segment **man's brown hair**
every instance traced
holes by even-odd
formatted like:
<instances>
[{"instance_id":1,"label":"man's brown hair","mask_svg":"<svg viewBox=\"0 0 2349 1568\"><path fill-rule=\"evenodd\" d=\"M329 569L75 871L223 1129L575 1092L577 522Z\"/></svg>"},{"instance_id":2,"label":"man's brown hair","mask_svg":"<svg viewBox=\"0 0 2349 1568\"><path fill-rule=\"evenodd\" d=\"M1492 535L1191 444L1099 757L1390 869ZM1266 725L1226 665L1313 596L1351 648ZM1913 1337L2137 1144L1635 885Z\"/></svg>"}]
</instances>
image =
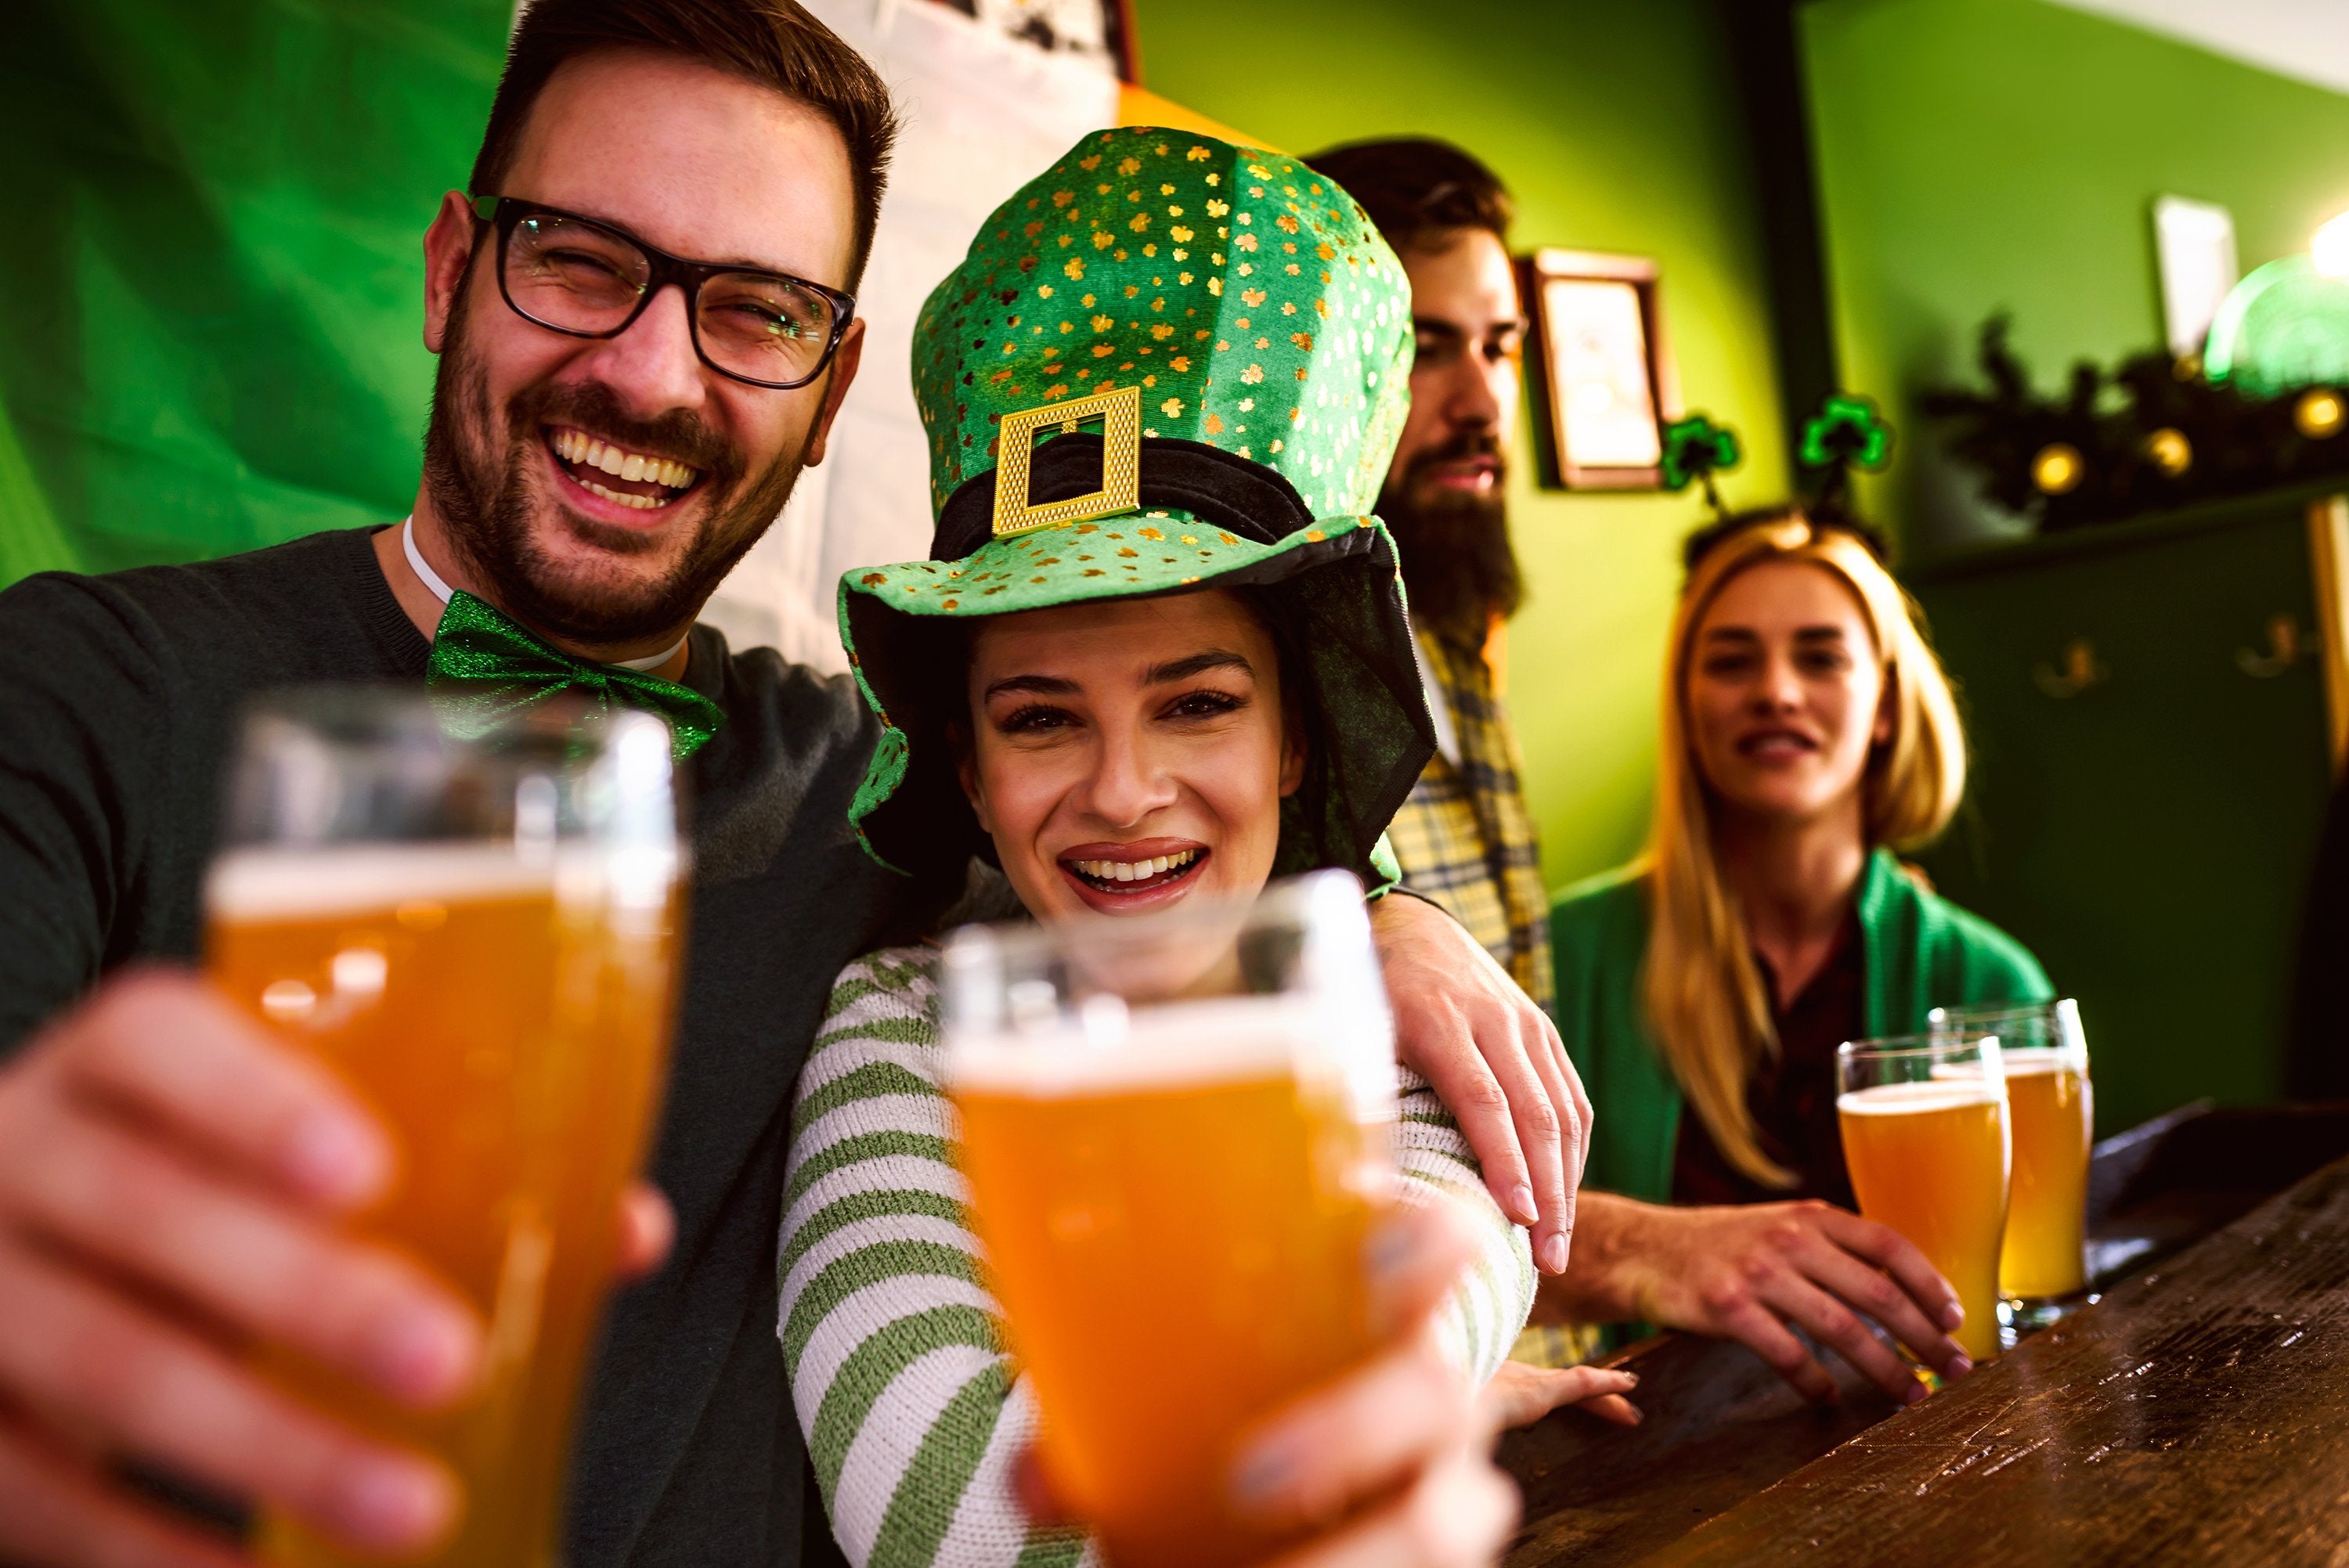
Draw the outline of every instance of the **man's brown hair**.
<instances>
[{"instance_id":1,"label":"man's brown hair","mask_svg":"<svg viewBox=\"0 0 2349 1568\"><path fill-rule=\"evenodd\" d=\"M1363 210L1391 247L1398 253L1441 247L1462 230L1485 230L1506 243L1515 208L1507 189L1485 164L1454 145L1435 139L1401 138L1343 144L1308 158L1309 166L1337 182Z\"/></svg>"},{"instance_id":2,"label":"man's brown hair","mask_svg":"<svg viewBox=\"0 0 2349 1568\"><path fill-rule=\"evenodd\" d=\"M556 70L575 59L606 50L643 50L689 58L772 89L810 108L835 128L845 144L855 205L853 253L843 288L854 291L869 255L897 124L885 86L865 60L792 0L534 0L523 13L514 31L470 184L472 196L501 195L530 111Z\"/></svg>"}]
</instances>

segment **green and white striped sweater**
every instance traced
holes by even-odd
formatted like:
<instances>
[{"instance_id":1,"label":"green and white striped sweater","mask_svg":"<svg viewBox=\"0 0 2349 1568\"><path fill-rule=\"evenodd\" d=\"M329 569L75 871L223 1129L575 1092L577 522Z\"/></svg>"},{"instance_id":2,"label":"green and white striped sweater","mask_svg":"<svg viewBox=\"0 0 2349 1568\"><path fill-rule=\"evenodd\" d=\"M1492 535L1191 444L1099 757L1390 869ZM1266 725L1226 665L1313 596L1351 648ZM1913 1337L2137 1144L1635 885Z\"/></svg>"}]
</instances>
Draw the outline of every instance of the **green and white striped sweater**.
<instances>
[{"instance_id":1,"label":"green and white striped sweater","mask_svg":"<svg viewBox=\"0 0 2349 1568\"><path fill-rule=\"evenodd\" d=\"M967 1187L955 1164L956 1116L943 1092L934 948L906 947L869 954L842 973L797 1092L781 1236L779 1331L793 1399L837 1541L856 1568L1053 1568L1097 1560L1081 1533L1030 1529L1014 1496L1009 1465L1036 1429L1032 1392L1013 1371L999 1335L999 1309L981 1283L978 1243L965 1215ZM1507 1220L1486 1192L1466 1140L1424 1081L1402 1073L1398 1144L1407 1201L1441 1190L1466 1205L1481 1230L1482 1252L1441 1322L1447 1347L1479 1383L1498 1367L1530 1310L1536 1282L1526 1233Z\"/></svg>"}]
</instances>

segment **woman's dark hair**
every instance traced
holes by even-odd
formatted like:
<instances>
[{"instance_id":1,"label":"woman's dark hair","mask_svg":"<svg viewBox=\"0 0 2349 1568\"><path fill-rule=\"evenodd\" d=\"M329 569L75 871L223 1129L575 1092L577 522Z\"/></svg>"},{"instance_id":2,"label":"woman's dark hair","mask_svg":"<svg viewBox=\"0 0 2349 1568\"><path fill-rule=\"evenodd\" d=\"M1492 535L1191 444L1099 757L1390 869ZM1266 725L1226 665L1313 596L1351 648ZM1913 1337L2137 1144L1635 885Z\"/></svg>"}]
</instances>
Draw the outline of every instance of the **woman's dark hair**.
<instances>
[{"instance_id":1,"label":"woman's dark hair","mask_svg":"<svg viewBox=\"0 0 2349 1568\"><path fill-rule=\"evenodd\" d=\"M1285 730L1299 736L1309 764L1323 716L1319 712L1316 686L1307 676L1309 659L1295 614L1286 614L1275 589L1260 585L1238 585L1227 589L1272 643L1278 666L1278 678ZM1308 789L1318 789L1319 773L1309 766L1300 796ZM1315 810L1308 820L1319 820L1319 799L1299 802Z\"/></svg>"},{"instance_id":2,"label":"woman's dark hair","mask_svg":"<svg viewBox=\"0 0 2349 1568\"><path fill-rule=\"evenodd\" d=\"M897 124L885 86L866 61L793 0L532 0L514 29L469 188L472 196L502 195L531 109L561 67L595 53L619 50L650 51L690 59L767 88L810 108L835 128L845 145L854 201L854 244L843 289L854 292L869 255Z\"/></svg>"}]
</instances>

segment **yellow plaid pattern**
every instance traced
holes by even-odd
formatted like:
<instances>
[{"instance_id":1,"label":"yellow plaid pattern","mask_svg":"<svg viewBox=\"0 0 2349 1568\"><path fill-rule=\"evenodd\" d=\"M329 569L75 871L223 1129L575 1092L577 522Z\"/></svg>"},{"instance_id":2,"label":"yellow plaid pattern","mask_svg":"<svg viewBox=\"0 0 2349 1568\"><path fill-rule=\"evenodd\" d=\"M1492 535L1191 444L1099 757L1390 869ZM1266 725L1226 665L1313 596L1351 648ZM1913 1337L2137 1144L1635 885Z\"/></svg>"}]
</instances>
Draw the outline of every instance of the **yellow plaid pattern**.
<instances>
[{"instance_id":1,"label":"yellow plaid pattern","mask_svg":"<svg viewBox=\"0 0 2349 1568\"><path fill-rule=\"evenodd\" d=\"M1436 754L1390 826L1389 839L1403 873L1403 885L1444 908L1500 962L1535 1001L1547 1010L1555 998L1548 939L1547 892L1540 875L1537 843L1523 793L1517 748L1485 657L1423 634L1418 642L1429 673L1446 698L1458 740L1459 763Z\"/></svg>"}]
</instances>

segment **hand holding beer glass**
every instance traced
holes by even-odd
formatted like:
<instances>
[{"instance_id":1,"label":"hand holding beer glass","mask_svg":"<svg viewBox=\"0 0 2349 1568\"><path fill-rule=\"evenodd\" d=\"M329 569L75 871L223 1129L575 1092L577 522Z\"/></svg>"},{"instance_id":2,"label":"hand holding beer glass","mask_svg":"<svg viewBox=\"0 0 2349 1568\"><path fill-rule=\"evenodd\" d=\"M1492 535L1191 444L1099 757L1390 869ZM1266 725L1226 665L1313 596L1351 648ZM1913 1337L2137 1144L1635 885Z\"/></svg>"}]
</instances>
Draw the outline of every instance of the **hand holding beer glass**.
<instances>
[{"instance_id":1,"label":"hand holding beer glass","mask_svg":"<svg viewBox=\"0 0 2349 1568\"><path fill-rule=\"evenodd\" d=\"M1837 1048L1838 1118L1848 1171L1863 1215L1907 1236L1956 1291L1965 1317L1952 1336L1974 1362L1987 1361L2000 1354L1999 1264L2008 1202L2011 1140L2000 1041L1987 1035L1935 1034L1847 1042Z\"/></svg>"},{"instance_id":2,"label":"hand holding beer glass","mask_svg":"<svg viewBox=\"0 0 2349 1568\"><path fill-rule=\"evenodd\" d=\"M1116 1568L1234 1563L1264 1556L1278 1543L1234 1517L1226 1504L1236 1449L1251 1423L1371 1356L1381 1338L1371 1315L1364 1252L1392 1171L1393 1042L1358 883L1343 872L1324 872L1272 887L1253 907L1184 905L1167 913L958 933L946 952L944 1023L972 1207L1015 1356L1033 1380L1042 1418L1042 1460L1056 1493L1094 1526Z\"/></svg>"},{"instance_id":3,"label":"hand holding beer glass","mask_svg":"<svg viewBox=\"0 0 2349 1568\"><path fill-rule=\"evenodd\" d=\"M445 1568L553 1568L574 1397L618 1248L617 1202L641 1161L666 1055L676 961L679 854L667 727L647 715L544 706L476 740L449 737L421 695L325 688L270 700L249 716L231 787L228 843L207 883L209 970L228 995L330 1066L393 1132L402 1161L389 1197L357 1228L408 1253L474 1305L487 1328L486 1367L476 1396L450 1411L407 1411L285 1351L264 1352L264 1369L292 1394L445 1464L462 1484L467 1506L455 1533L428 1560ZM288 1518L264 1521L260 1554L281 1568L356 1561Z\"/></svg>"},{"instance_id":4,"label":"hand holding beer glass","mask_svg":"<svg viewBox=\"0 0 2349 1568\"><path fill-rule=\"evenodd\" d=\"M2013 1144L2012 1193L2000 1267L2000 1282L2010 1326L2021 1332L2043 1326L2088 1301L2085 1251L2085 1215L2093 1132L2093 1095L2086 1048L2075 1000L2067 998L2051 1003L1933 1010L1928 1026L1936 1031L1994 1034L1999 1038L2012 1119Z\"/></svg>"}]
</instances>

